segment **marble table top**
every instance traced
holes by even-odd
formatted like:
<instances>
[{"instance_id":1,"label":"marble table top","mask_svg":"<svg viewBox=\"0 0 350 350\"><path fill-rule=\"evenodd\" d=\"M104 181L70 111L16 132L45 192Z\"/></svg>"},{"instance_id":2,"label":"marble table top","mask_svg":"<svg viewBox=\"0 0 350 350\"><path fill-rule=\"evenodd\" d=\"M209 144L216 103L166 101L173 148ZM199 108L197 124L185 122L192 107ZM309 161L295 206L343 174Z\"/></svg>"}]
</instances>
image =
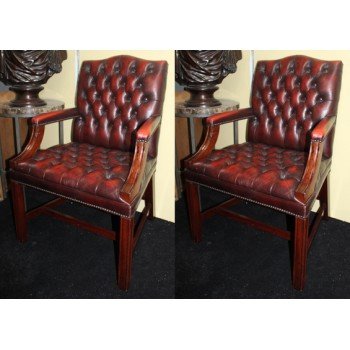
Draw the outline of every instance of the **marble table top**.
<instances>
[{"instance_id":1,"label":"marble table top","mask_svg":"<svg viewBox=\"0 0 350 350\"><path fill-rule=\"evenodd\" d=\"M220 99L221 104L220 106L206 107L200 106L202 107L190 107L186 106L184 101L178 102L175 105L175 113L176 117L195 118L205 118L211 115L223 112L235 110L239 108L239 104L237 101L224 99Z\"/></svg>"},{"instance_id":2,"label":"marble table top","mask_svg":"<svg viewBox=\"0 0 350 350\"><path fill-rule=\"evenodd\" d=\"M0 116L2 117L15 118L13 117L26 118L30 118L34 116L39 114L53 111L60 110L64 108L64 102L56 100L48 99L44 99L47 105L35 107L31 106L21 107L14 107L9 104L9 102L4 103L0 103Z\"/></svg>"}]
</instances>

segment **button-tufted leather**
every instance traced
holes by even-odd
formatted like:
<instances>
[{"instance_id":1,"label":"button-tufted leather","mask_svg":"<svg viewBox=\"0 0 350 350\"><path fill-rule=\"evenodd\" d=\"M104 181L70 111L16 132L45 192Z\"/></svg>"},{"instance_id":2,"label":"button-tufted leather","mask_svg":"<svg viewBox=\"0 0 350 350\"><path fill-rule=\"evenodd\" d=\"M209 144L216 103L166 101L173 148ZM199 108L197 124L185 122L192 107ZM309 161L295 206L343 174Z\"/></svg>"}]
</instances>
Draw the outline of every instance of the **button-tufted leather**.
<instances>
[{"instance_id":1,"label":"button-tufted leather","mask_svg":"<svg viewBox=\"0 0 350 350\"><path fill-rule=\"evenodd\" d=\"M71 143L64 145L60 145L52 147L46 150L39 150L31 159L21 162L15 164L13 168L15 178L21 181L25 181L29 184L36 185L55 193L65 191L65 194L79 201L88 202L86 194L108 200L106 208L114 212L118 212L124 215L128 216L130 212L127 208L127 204L122 201L119 195L120 191L128 176L133 158L133 154L125 151L113 150L82 143ZM149 178L155 164L155 159L149 159L146 165L145 178Z\"/></svg>"},{"instance_id":2,"label":"button-tufted leather","mask_svg":"<svg viewBox=\"0 0 350 350\"><path fill-rule=\"evenodd\" d=\"M341 83L342 63L338 61L327 62L304 56L292 56L280 60L272 61L258 61L256 68L252 89L251 103L256 119L249 119L247 141L258 142L274 146L297 150L308 150L310 132L319 121L327 116L336 115ZM330 157L332 153L332 139L326 143L324 155Z\"/></svg>"},{"instance_id":3,"label":"button-tufted leather","mask_svg":"<svg viewBox=\"0 0 350 350\"><path fill-rule=\"evenodd\" d=\"M315 196L314 195L306 206L295 199L295 192L303 176L309 154L302 151L294 151L257 143L247 143L232 145L222 149L212 151L206 158L188 163L185 174L187 179L240 197L296 215L305 216ZM322 162L319 180L316 186L320 188L330 166L330 159L325 158Z\"/></svg>"},{"instance_id":4,"label":"button-tufted leather","mask_svg":"<svg viewBox=\"0 0 350 350\"><path fill-rule=\"evenodd\" d=\"M71 143L60 146L55 146L46 150L41 150L37 152L33 158L16 165L16 170L41 179L57 183L61 185L79 189L94 194L106 197L112 199L118 200L118 192L125 181L129 171L133 155L128 152L107 149L86 144Z\"/></svg>"},{"instance_id":5,"label":"button-tufted leather","mask_svg":"<svg viewBox=\"0 0 350 350\"><path fill-rule=\"evenodd\" d=\"M245 187L248 191L252 190L279 197L286 199L293 199L295 190L302 177L308 155L304 152L287 150L258 143L244 143L239 145L233 145L219 150L215 150L206 158L197 162L190 164L189 169L196 172L222 181L229 182L234 185Z\"/></svg>"},{"instance_id":6,"label":"button-tufted leather","mask_svg":"<svg viewBox=\"0 0 350 350\"><path fill-rule=\"evenodd\" d=\"M161 114L164 96L167 65L166 61L148 61L129 56L118 56L99 61L85 61L82 65L78 82L77 101L77 107L81 116L75 119L73 127L73 142L87 143L98 146L126 151L134 150L135 132L144 121L153 115ZM157 137L152 142L151 149L156 149Z\"/></svg>"}]
</instances>

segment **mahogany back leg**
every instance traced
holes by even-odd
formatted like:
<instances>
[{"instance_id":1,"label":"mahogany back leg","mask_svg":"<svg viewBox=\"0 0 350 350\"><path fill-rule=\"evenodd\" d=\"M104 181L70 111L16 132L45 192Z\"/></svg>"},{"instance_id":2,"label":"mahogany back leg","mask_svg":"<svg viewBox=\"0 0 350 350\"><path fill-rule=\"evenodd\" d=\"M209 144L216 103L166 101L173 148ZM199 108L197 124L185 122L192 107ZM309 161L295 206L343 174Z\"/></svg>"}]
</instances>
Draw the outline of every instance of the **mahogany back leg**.
<instances>
[{"instance_id":1,"label":"mahogany back leg","mask_svg":"<svg viewBox=\"0 0 350 350\"><path fill-rule=\"evenodd\" d=\"M27 236L27 226L26 211L26 207L24 189L24 185L21 184L15 181L11 180L10 182L13 207L15 224L16 232L16 236L19 241L23 243L27 241L28 237Z\"/></svg>"},{"instance_id":2,"label":"mahogany back leg","mask_svg":"<svg viewBox=\"0 0 350 350\"><path fill-rule=\"evenodd\" d=\"M154 218L154 178L154 174L150 180L143 197L145 201L145 205L150 204L150 208L148 216L148 219L153 220Z\"/></svg>"},{"instance_id":3,"label":"mahogany back leg","mask_svg":"<svg viewBox=\"0 0 350 350\"><path fill-rule=\"evenodd\" d=\"M320 204L324 204L325 206L323 217L324 220L328 220L329 218L329 210L328 185L329 177L328 175L323 184L318 197L320 201Z\"/></svg>"},{"instance_id":4,"label":"mahogany back leg","mask_svg":"<svg viewBox=\"0 0 350 350\"><path fill-rule=\"evenodd\" d=\"M185 183L186 195L188 210L190 225L190 229L192 240L197 243L201 241L202 237L201 207L200 200L199 185L197 184L186 180Z\"/></svg>"}]
</instances>

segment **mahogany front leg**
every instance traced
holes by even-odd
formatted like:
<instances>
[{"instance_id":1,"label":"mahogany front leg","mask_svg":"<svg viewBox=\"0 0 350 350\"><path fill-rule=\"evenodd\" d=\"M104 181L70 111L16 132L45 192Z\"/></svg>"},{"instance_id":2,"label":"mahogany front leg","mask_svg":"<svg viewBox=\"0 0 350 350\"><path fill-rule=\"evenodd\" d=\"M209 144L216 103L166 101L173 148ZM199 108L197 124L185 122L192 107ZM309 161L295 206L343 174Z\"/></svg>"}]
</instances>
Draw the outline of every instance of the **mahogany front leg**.
<instances>
[{"instance_id":1,"label":"mahogany front leg","mask_svg":"<svg viewBox=\"0 0 350 350\"><path fill-rule=\"evenodd\" d=\"M128 291L130 284L132 265L133 245L134 219L135 218L128 218L120 217L119 242L119 246L118 263L117 272L118 270L117 278L117 282L118 286L121 290Z\"/></svg>"},{"instance_id":2,"label":"mahogany front leg","mask_svg":"<svg viewBox=\"0 0 350 350\"><path fill-rule=\"evenodd\" d=\"M304 289L306 278L307 257L308 251L308 234L309 220L307 216L307 218L303 218L295 217L295 228L293 246L293 287L300 291Z\"/></svg>"}]
</instances>

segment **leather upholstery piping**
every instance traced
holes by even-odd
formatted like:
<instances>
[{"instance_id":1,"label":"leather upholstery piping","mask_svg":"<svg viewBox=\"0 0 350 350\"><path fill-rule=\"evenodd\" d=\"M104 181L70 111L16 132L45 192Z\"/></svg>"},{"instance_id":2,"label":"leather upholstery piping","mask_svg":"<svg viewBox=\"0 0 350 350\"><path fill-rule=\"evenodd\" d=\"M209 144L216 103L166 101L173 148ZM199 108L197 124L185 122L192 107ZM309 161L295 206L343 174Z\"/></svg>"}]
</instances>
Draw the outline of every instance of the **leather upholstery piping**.
<instances>
[{"instance_id":1,"label":"leather upholstery piping","mask_svg":"<svg viewBox=\"0 0 350 350\"><path fill-rule=\"evenodd\" d=\"M305 216L305 217L288 211L277 207L259 202L255 200L249 199L245 197L234 194L230 192L213 187L205 184L190 180L186 180L195 183L198 185L206 187L223 193L228 194L234 197L247 201L251 202L267 207L274 209L278 211L283 212L287 214L301 218L304 218L308 216Z\"/></svg>"},{"instance_id":2,"label":"leather upholstery piping","mask_svg":"<svg viewBox=\"0 0 350 350\"><path fill-rule=\"evenodd\" d=\"M31 187L41 191L49 193L69 200L72 201L86 205L109 213L123 217L128 218L133 217L131 216L127 216L111 210L92 204L84 202L80 200L74 199L70 197L51 191L29 184L17 180L13 180L25 186Z\"/></svg>"},{"instance_id":3,"label":"leather upholstery piping","mask_svg":"<svg viewBox=\"0 0 350 350\"><path fill-rule=\"evenodd\" d=\"M89 203L76 199L60 194L56 193L57 192L47 190L33 185L22 182L23 181L13 180L25 186L28 186L38 190L52 194L69 200L72 201L85 205L101 210L105 212L123 217L128 218L132 217L134 214L129 216L122 214L118 212ZM150 178L154 175L156 168L156 163L148 173L148 175L151 174Z\"/></svg>"}]
</instances>

